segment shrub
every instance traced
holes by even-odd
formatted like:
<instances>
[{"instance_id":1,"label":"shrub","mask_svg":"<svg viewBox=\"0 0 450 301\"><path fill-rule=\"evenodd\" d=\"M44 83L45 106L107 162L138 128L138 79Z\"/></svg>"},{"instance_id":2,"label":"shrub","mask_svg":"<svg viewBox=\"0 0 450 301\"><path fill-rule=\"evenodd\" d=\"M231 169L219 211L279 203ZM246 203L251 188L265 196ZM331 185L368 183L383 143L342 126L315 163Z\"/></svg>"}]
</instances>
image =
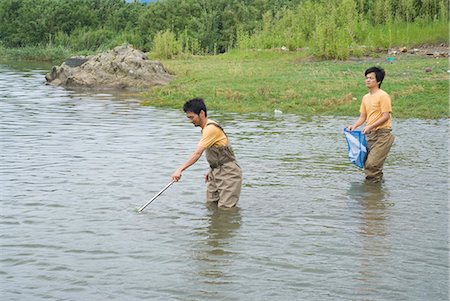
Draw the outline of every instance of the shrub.
<instances>
[{"instance_id":1,"label":"shrub","mask_svg":"<svg viewBox=\"0 0 450 301\"><path fill-rule=\"evenodd\" d=\"M72 49L77 50L84 50L93 51L97 50L101 48L106 49L110 47L110 42L115 35L113 31L105 29L90 30L88 29L81 29L75 30L71 37L70 45Z\"/></svg>"},{"instance_id":2,"label":"shrub","mask_svg":"<svg viewBox=\"0 0 450 301\"><path fill-rule=\"evenodd\" d=\"M167 30L163 32L162 31L158 32L154 38L153 43L152 52L156 57L166 59L170 59L177 55L181 53L182 49L182 45L176 38L175 34L171 30Z\"/></svg>"}]
</instances>

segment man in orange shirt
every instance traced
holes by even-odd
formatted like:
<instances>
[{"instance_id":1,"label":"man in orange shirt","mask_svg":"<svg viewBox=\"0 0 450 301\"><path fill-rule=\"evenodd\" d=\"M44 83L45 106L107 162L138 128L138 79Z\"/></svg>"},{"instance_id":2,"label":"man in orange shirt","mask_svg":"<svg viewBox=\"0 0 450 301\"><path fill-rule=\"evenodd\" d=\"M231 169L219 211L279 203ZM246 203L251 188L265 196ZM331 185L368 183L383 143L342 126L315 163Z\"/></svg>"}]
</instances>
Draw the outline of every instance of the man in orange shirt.
<instances>
[{"instance_id":1,"label":"man in orange shirt","mask_svg":"<svg viewBox=\"0 0 450 301\"><path fill-rule=\"evenodd\" d=\"M380 88L385 75L385 71L378 67L371 67L365 71L365 83L369 91L363 98L361 103L359 119L352 125L346 128L350 131L356 129L366 121L366 124L362 131L367 137L367 146L368 152L366 161L364 167L364 171L366 175L366 180L370 182L382 182L383 178L383 166L389 152L394 141L394 137L391 133L392 129L391 115L392 109L391 98L387 93Z\"/></svg>"},{"instance_id":2,"label":"man in orange shirt","mask_svg":"<svg viewBox=\"0 0 450 301\"><path fill-rule=\"evenodd\" d=\"M226 135L222 127L216 122L207 118L207 108L202 98L194 98L185 103L183 109L187 116L193 124L193 125L202 129L202 137L196 149L184 164L181 165L172 175L172 181L179 181L183 171L195 163L202 155L205 150L206 158L211 168L205 178L207 185L207 202L210 203L216 202L219 207L230 208L236 206L241 192L242 176L241 168L237 163L234 153Z\"/></svg>"}]
</instances>

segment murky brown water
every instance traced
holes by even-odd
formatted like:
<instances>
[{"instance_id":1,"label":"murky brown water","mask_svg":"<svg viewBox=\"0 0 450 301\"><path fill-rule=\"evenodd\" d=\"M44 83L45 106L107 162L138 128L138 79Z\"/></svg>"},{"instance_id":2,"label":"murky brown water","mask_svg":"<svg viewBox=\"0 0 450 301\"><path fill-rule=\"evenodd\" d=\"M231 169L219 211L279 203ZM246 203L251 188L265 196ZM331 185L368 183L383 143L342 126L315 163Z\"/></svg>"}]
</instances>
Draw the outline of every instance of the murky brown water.
<instances>
[{"instance_id":1,"label":"murky brown water","mask_svg":"<svg viewBox=\"0 0 450 301\"><path fill-rule=\"evenodd\" d=\"M188 123L181 111L142 107L129 94L83 93L44 85L43 75L48 69L19 69L0 64L1 163L0 170L1 191L0 284L2 300L409 300L448 300L448 120L395 120L396 141L385 167L386 183L380 187L364 185L362 172L348 162L342 128L356 117L342 118L220 114L210 111L210 115L225 126L244 172L244 186L238 210L224 211L205 206L203 176L207 165L204 159L184 173L183 180L171 187L140 214L135 211L169 182L171 173L194 149L199 138L199 130Z\"/></svg>"}]
</instances>

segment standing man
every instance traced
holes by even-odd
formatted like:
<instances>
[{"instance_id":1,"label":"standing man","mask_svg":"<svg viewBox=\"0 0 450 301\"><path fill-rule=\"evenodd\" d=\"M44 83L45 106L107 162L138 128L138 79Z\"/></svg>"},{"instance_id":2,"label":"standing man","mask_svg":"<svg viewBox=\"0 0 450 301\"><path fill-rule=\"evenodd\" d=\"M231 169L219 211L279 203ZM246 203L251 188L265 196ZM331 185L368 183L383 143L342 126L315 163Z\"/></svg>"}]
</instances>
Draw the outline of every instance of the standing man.
<instances>
[{"instance_id":1,"label":"standing man","mask_svg":"<svg viewBox=\"0 0 450 301\"><path fill-rule=\"evenodd\" d=\"M383 166L389 152L394 141L394 137L391 133L392 129L391 114L392 110L391 99L389 95L380 88L385 75L385 71L377 67L371 67L365 71L365 84L369 91L362 99L360 110L360 117L353 125L346 127L350 131L355 130L365 122L366 124L362 131L367 137L367 145L368 153L364 168L367 181L376 183L383 181Z\"/></svg>"},{"instance_id":2,"label":"standing man","mask_svg":"<svg viewBox=\"0 0 450 301\"><path fill-rule=\"evenodd\" d=\"M231 208L237 204L241 192L242 176L241 168L236 161L235 156L227 137L222 127L216 122L207 118L207 109L203 99L199 98L195 98L186 102L182 108L194 126L202 128L202 136L197 148L188 159L185 163L180 166L172 175L172 181L179 181L182 175L182 172L195 163L200 158L204 151L206 151L206 158L211 168L205 178L207 185L207 189L206 198L208 203L217 202L219 207Z\"/></svg>"}]
</instances>

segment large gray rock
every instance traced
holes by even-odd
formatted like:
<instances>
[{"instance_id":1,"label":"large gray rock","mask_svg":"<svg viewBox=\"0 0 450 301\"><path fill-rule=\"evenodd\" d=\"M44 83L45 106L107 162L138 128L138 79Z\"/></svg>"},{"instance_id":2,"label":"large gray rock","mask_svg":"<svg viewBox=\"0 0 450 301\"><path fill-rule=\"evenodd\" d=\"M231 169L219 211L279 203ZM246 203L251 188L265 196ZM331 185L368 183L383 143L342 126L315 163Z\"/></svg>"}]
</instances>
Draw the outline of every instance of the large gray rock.
<instances>
[{"instance_id":1,"label":"large gray rock","mask_svg":"<svg viewBox=\"0 0 450 301\"><path fill-rule=\"evenodd\" d=\"M73 87L128 89L145 88L167 84L174 77L168 73L160 62L148 60L146 54L127 45L121 45L107 52L88 57L74 57L67 59L64 63L59 66L54 66L51 71L45 77L49 84Z\"/></svg>"}]
</instances>

